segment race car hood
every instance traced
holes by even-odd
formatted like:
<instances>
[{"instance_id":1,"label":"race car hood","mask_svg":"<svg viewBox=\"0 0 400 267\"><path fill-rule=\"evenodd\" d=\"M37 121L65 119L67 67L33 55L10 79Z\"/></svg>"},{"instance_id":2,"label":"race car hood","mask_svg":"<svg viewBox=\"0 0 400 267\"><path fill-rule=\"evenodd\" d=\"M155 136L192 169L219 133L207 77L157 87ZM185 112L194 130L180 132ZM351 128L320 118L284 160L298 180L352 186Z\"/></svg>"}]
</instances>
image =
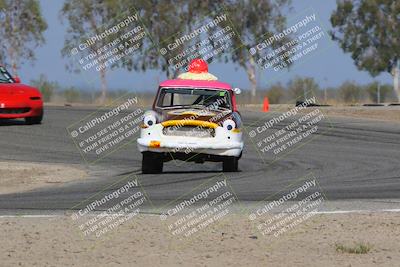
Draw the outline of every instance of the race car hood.
<instances>
[{"instance_id":1,"label":"race car hood","mask_svg":"<svg viewBox=\"0 0 400 267\"><path fill-rule=\"evenodd\" d=\"M177 108L175 109L162 109L160 110L162 121L175 120L191 120L208 121L218 123L224 121L226 117L228 117L232 112L229 110L210 110L198 108Z\"/></svg>"},{"instance_id":2,"label":"race car hood","mask_svg":"<svg viewBox=\"0 0 400 267\"><path fill-rule=\"evenodd\" d=\"M41 93L37 89L23 84L9 83L0 83L0 98L2 99L6 99L15 97L19 96L23 96L25 95L29 97L40 97Z\"/></svg>"}]
</instances>

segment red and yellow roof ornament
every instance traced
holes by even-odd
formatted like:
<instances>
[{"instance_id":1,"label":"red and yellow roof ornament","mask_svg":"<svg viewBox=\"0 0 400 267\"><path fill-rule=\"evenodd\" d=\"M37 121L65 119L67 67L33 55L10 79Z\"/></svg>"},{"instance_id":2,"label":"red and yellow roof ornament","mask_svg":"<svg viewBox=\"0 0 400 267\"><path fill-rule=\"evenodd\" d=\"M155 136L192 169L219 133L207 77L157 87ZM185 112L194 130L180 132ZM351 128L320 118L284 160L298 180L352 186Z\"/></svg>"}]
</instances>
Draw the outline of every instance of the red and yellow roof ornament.
<instances>
[{"instance_id":1,"label":"red and yellow roof ornament","mask_svg":"<svg viewBox=\"0 0 400 267\"><path fill-rule=\"evenodd\" d=\"M195 59L190 62L188 72L180 74L177 79L190 80L201 80L214 81L218 80L218 78L212 74L208 72L208 66L206 61L202 59Z\"/></svg>"}]
</instances>

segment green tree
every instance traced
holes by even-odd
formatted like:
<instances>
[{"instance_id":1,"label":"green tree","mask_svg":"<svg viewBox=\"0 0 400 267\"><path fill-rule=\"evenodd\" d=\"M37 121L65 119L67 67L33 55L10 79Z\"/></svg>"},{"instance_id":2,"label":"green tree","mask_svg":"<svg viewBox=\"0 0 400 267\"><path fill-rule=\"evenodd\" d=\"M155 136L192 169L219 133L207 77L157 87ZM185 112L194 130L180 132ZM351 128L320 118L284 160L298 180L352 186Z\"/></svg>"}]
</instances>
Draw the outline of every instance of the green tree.
<instances>
[{"instance_id":1,"label":"green tree","mask_svg":"<svg viewBox=\"0 0 400 267\"><path fill-rule=\"evenodd\" d=\"M160 54L160 49L175 41L175 39L193 31L195 27L200 27L202 22L213 17L213 14L219 9L221 1L216 1L206 0L202 1L172 0L152 0L154 1L139 0L134 2L129 0L123 0L121 3L124 7L132 9L137 8L140 10L140 16L151 37L145 40L142 47L141 52L136 58L124 62L124 66L129 70L139 70L144 71L148 69L155 69L163 71L170 78L176 77L178 73L181 69L173 67L167 60L167 59L179 54L201 39L207 38L207 36L198 37L183 42L172 51L166 55Z\"/></svg>"},{"instance_id":2,"label":"green tree","mask_svg":"<svg viewBox=\"0 0 400 267\"><path fill-rule=\"evenodd\" d=\"M337 2L337 9L331 14L331 23L334 28L331 33L333 40L338 41L342 49L346 52L350 53L357 67L361 70L367 70L373 77L383 72L388 72L393 75L394 85L394 89L397 95L398 101L400 101L400 90L399 86L400 66L400 21L399 17L400 11L400 1L382 0L341 0Z\"/></svg>"},{"instance_id":3,"label":"green tree","mask_svg":"<svg viewBox=\"0 0 400 267\"><path fill-rule=\"evenodd\" d=\"M42 93L44 102L50 102L52 97L54 93L59 87L58 83L56 82L52 82L48 81L47 77L43 74L41 74L38 80L32 80L31 83L34 86L38 88L41 92Z\"/></svg>"},{"instance_id":4,"label":"green tree","mask_svg":"<svg viewBox=\"0 0 400 267\"><path fill-rule=\"evenodd\" d=\"M361 98L362 94L362 88L354 82L346 81L339 87L339 92L340 96L345 103L349 103L354 104L359 102Z\"/></svg>"},{"instance_id":5,"label":"green tree","mask_svg":"<svg viewBox=\"0 0 400 267\"><path fill-rule=\"evenodd\" d=\"M251 85L251 94L255 97L257 86L257 79L256 75L257 65L256 59L250 54L249 50L260 37L268 38L283 30L286 22L285 16L282 13L284 8L289 6L290 0L279 0L275 1L269 0L227 0L213 0L193 1L180 0L148 1L141 0L133 2L128 0L124 0L124 6L127 7L135 5L141 10L141 18L152 37L153 43L148 43L144 45L144 49L141 54L141 58L134 61L128 62L127 67L143 70L150 69L160 69L165 72L169 78L176 76L178 70L174 68L171 72L171 67L158 50L166 40L171 40L183 33L189 33L196 27L202 26L199 23L215 19L217 15L224 13L228 15L229 22L232 22L238 37L232 39L232 47L221 53L213 57L209 62L219 60L226 62L230 61L237 64L245 70ZM173 53L178 54L193 44L193 42L188 42L179 46ZM199 41L200 38L204 40L211 37L219 28L217 27L207 32L208 35L199 37L193 41ZM282 38L282 40L274 43L271 48L275 48L290 40L287 38Z\"/></svg>"},{"instance_id":6,"label":"green tree","mask_svg":"<svg viewBox=\"0 0 400 267\"><path fill-rule=\"evenodd\" d=\"M374 103L378 103L378 87L379 89L380 102L385 102L385 99L386 101L388 95L390 94L391 90L390 86L386 85L379 85L379 83L378 82L374 82L365 86L365 89L369 97Z\"/></svg>"},{"instance_id":7,"label":"green tree","mask_svg":"<svg viewBox=\"0 0 400 267\"><path fill-rule=\"evenodd\" d=\"M63 93L64 93L64 96L67 102L70 103L78 102L80 99L80 91L78 90L74 87L70 87L66 89L65 89Z\"/></svg>"},{"instance_id":8,"label":"green tree","mask_svg":"<svg viewBox=\"0 0 400 267\"><path fill-rule=\"evenodd\" d=\"M25 60L34 61L35 57L34 49L40 45L44 44L45 40L42 33L47 29L47 24L42 16L39 1L35 0L0 0L0 8L3 12L0 21L1 25L0 30L0 37L1 41L0 46L0 60L3 62L11 62L5 65L10 65L13 75L16 75L21 63Z\"/></svg>"},{"instance_id":9,"label":"green tree","mask_svg":"<svg viewBox=\"0 0 400 267\"><path fill-rule=\"evenodd\" d=\"M123 5L127 1L119 0L66 0L61 11L61 17L68 21L67 34L65 39L64 46L61 52L64 57L70 58L70 62L67 66L68 71L80 72L82 70L76 59L91 58L95 58L97 63L101 85L100 104L105 103L108 87L106 77L108 70L122 66L125 59L116 60L109 64L106 64L108 59L106 55L111 49L110 47L114 48L113 42L128 30L132 30L131 23L127 26L120 27L116 30L114 30L123 19L132 18L134 11ZM118 45L125 45L122 41Z\"/></svg>"},{"instance_id":10,"label":"green tree","mask_svg":"<svg viewBox=\"0 0 400 267\"><path fill-rule=\"evenodd\" d=\"M257 64L256 59L249 51L261 37L267 39L284 30L286 25L286 18L283 13L284 9L289 7L291 0L279 0L275 1L267 0L238 0L234 1L228 1L231 3L227 6L232 22L240 38L233 39L233 51L225 56L226 60L236 63L245 70L251 85L251 94L253 98L256 94L257 86ZM289 41L290 39L286 37L273 43L269 48L270 50L278 48ZM284 60L285 65L290 65L290 63Z\"/></svg>"},{"instance_id":11,"label":"green tree","mask_svg":"<svg viewBox=\"0 0 400 267\"><path fill-rule=\"evenodd\" d=\"M285 94L285 90L284 86L281 85L283 84L277 83L272 85L268 88L267 95L267 96L271 104L279 104L284 96Z\"/></svg>"},{"instance_id":12,"label":"green tree","mask_svg":"<svg viewBox=\"0 0 400 267\"><path fill-rule=\"evenodd\" d=\"M284 7L288 6L289 0L264 0L260 1L252 0L231 0L225 1L219 0L215 1L209 0L200 1L170 0L161 1L157 0L150 1L142 0L133 1L127 0L119 0L115 1L107 0L66 0L61 13L69 22L68 35L62 52L64 56L70 56L71 50L84 41L84 36L93 35L102 31L100 26L126 10L138 10L141 20L144 24L151 38L146 38L143 42L139 53L114 66L123 67L129 70L145 71L149 69L157 69L164 72L171 78L176 76L179 70L172 67L160 51L166 41L173 42L176 37L185 33L189 33L202 24L198 23L212 20L217 15L228 12L229 21L233 22L239 38L235 38L230 53L220 53L211 60L221 59L226 62L230 61L236 63L245 69L251 84L251 94L255 95L257 86L256 71L257 64L254 57L248 51L261 36L268 38L284 29L285 17L282 13ZM178 54L201 39L209 38L218 29L214 29L206 34L184 43L174 50L173 54ZM105 93L107 89L106 74L106 69L101 69L100 74L102 86L102 99L105 99ZM110 41L104 38L104 43L100 42L96 45L92 45L91 49L96 50ZM284 38L279 42L275 42L271 48L279 46L288 38ZM249 44L244 46L242 40ZM227 6L227 10L222 8Z\"/></svg>"},{"instance_id":13,"label":"green tree","mask_svg":"<svg viewBox=\"0 0 400 267\"><path fill-rule=\"evenodd\" d=\"M304 100L318 93L319 89L319 85L317 84L313 78L307 77L305 78L297 77L295 78L289 82L288 87L289 92L291 96L297 100Z\"/></svg>"}]
</instances>

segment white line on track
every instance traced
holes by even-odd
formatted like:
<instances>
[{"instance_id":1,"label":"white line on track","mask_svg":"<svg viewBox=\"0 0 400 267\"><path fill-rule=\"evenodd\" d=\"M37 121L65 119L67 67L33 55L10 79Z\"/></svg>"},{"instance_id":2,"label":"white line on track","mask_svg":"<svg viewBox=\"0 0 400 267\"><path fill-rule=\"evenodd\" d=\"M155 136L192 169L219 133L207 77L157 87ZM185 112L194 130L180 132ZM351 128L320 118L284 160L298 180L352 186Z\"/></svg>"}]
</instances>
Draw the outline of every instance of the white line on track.
<instances>
[{"instance_id":1,"label":"white line on track","mask_svg":"<svg viewBox=\"0 0 400 267\"><path fill-rule=\"evenodd\" d=\"M321 211L313 212L316 214L340 214L357 213L371 213L388 212L400 212L400 209L384 209L380 210L346 210L328 211Z\"/></svg>"},{"instance_id":2,"label":"white line on track","mask_svg":"<svg viewBox=\"0 0 400 267\"><path fill-rule=\"evenodd\" d=\"M65 215L0 215L0 218L46 218L61 217Z\"/></svg>"},{"instance_id":3,"label":"white line on track","mask_svg":"<svg viewBox=\"0 0 400 267\"><path fill-rule=\"evenodd\" d=\"M362 213L370 213L391 212L400 212L400 209L384 209L380 210L347 210L327 211L322 211L312 212L315 214L341 214ZM68 215L60 214L58 215L0 215L0 219L5 218L51 218L62 217L66 216L69 217ZM158 216L156 217L160 216L156 214L151 214L141 213L141 215ZM89 215L92 216L97 216L95 215Z\"/></svg>"}]
</instances>

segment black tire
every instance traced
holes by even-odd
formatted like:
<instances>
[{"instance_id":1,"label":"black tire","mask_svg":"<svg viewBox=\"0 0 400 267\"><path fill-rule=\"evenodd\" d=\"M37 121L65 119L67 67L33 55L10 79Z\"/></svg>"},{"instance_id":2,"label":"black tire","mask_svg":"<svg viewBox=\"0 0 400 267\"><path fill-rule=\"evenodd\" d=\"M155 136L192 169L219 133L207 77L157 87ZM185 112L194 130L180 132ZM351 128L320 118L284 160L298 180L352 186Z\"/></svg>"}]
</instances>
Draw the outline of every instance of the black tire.
<instances>
[{"instance_id":1,"label":"black tire","mask_svg":"<svg viewBox=\"0 0 400 267\"><path fill-rule=\"evenodd\" d=\"M150 152L146 152L142 153L142 173L145 174L153 174L162 173L163 169L163 161L156 153Z\"/></svg>"},{"instance_id":2,"label":"black tire","mask_svg":"<svg viewBox=\"0 0 400 267\"><path fill-rule=\"evenodd\" d=\"M41 124L43 117L43 113L42 115L35 117L29 117L25 118L25 124L29 125L40 124Z\"/></svg>"},{"instance_id":3,"label":"black tire","mask_svg":"<svg viewBox=\"0 0 400 267\"><path fill-rule=\"evenodd\" d=\"M223 160L223 172L236 172L238 171L238 167L239 159L238 157L227 157L227 158Z\"/></svg>"}]
</instances>

